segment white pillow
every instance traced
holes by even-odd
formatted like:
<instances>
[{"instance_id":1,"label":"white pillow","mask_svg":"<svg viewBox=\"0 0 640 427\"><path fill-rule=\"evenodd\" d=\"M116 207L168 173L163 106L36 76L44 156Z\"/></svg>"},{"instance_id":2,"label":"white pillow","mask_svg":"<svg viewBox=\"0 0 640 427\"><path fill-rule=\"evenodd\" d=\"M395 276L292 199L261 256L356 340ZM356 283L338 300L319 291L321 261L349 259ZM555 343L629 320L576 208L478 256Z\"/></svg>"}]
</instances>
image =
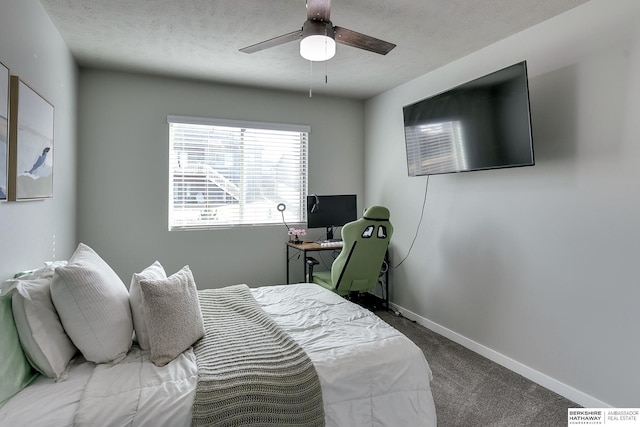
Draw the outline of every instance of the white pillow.
<instances>
[{"instance_id":1,"label":"white pillow","mask_svg":"<svg viewBox=\"0 0 640 427\"><path fill-rule=\"evenodd\" d=\"M60 380L68 364L75 354L77 350L65 332L52 302L50 288L51 279L34 279L32 280L17 280L14 286L16 290L13 295L12 302L13 314L22 347L31 365L43 375Z\"/></svg>"},{"instance_id":2,"label":"white pillow","mask_svg":"<svg viewBox=\"0 0 640 427\"><path fill-rule=\"evenodd\" d=\"M125 357L132 343L133 325L127 288L119 277L100 256L87 245L80 243L66 266L56 268L51 285L51 296L63 326L72 341L87 360L97 363L119 362Z\"/></svg>"},{"instance_id":3,"label":"white pillow","mask_svg":"<svg viewBox=\"0 0 640 427\"><path fill-rule=\"evenodd\" d=\"M142 296L140 289L140 280L161 280L167 278L166 273L159 261L155 261L154 263L139 273L134 273L132 277L129 292L129 296L132 315L136 338L140 348L144 350L149 350L150 348L147 330L143 313Z\"/></svg>"},{"instance_id":4,"label":"white pillow","mask_svg":"<svg viewBox=\"0 0 640 427\"><path fill-rule=\"evenodd\" d=\"M156 280L144 280L140 281L143 311L149 337L151 361L158 366L163 366L170 362L191 346L204 335L205 331L197 293L196 285L189 267L185 266L179 271L166 279Z\"/></svg>"},{"instance_id":5,"label":"white pillow","mask_svg":"<svg viewBox=\"0 0 640 427\"><path fill-rule=\"evenodd\" d=\"M48 261L44 263L44 267L19 272L14 275L15 279L25 280L45 278L51 279L54 274L55 268L66 265L68 261L64 260L59 261Z\"/></svg>"}]
</instances>

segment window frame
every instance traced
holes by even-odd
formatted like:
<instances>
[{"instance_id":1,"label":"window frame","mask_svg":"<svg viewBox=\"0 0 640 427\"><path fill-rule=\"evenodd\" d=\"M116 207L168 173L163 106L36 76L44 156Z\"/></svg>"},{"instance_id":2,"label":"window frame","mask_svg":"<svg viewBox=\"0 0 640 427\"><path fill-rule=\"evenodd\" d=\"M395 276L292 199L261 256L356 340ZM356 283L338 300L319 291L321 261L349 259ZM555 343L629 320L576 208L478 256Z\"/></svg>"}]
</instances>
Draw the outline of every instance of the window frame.
<instances>
[{"instance_id":1,"label":"window frame","mask_svg":"<svg viewBox=\"0 0 640 427\"><path fill-rule=\"evenodd\" d=\"M267 226L282 225L283 221L290 224L306 223L306 195L308 191L308 158L309 136L311 129L310 125L305 125L222 119L187 116L167 115L169 151L168 168L168 212L167 223L169 231L212 230L245 227ZM218 224L211 223L197 224L181 224L175 221L175 215L178 211L174 198L175 184L175 173L176 167L174 163L177 156L177 151L174 146L172 128L173 124L180 125L209 126L213 129L217 127L228 128L233 128L237 131L253 133L253 131L267 130L268 131L300 133L299 151L300 159L299 164L293 167L294 175L297 167L299 181L299 194L284 200L272 200L274 216L267 221L253 221L249 219L243 220L242 215L234 220ZM277 211L277 206L280 202L288 204L288 209L282 213ZM298 206L290 206L293 202ZM249 166L256 163L248 162Z\"/></svg>"}]
</instances>

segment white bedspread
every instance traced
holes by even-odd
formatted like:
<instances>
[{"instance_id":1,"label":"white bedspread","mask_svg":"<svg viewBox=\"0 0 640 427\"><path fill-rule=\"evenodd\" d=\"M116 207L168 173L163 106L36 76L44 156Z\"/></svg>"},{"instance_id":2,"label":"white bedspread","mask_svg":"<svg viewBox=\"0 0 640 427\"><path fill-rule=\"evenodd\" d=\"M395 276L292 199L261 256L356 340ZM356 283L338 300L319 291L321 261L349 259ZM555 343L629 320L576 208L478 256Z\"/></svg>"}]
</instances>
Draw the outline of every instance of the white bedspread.
<instances>
[{"instance_id":1,"label":"white bedspread","mask_svg":"<svg viewBox=\"0 0 640 427\"><path fill-rule=\"evenodd\" d=\"M421 350L410 340L369 311L363 309L335 294L313 284L300 284L257 288L252 290L254 296L268 314L304 348L315 366L321 382L327 427L332 426L436 426L436 414L430 387L431 372Z\"/></svg>"},{"instance_id":2,"label":"white bedspread","mask_svg":"<svg viewBox=\"0 0 640 427\"><path fill-rule=\"evenodd\" d=\"M191 411L197 378L196 358L191 348L163 367L158 367L151 363L148 351L144 351L135 345L124 360L115 365L105 364L97 365L86 387L76 413L75 426L167 426L178 427L191 425Z\"/></svg>"},{"instance_id":3,"label":"white bedspread","mask_svg":"<svg viewBox=\"0 0 640 427\"><path fill-rule=\"evenodd\" d=\"M94 363L85 361L80 355L72 364L68 378L64 381L55 383L53 379L43 376L38 377L34 382L6 402L0 409L0 426L5 427L29 426L34 427L65 427L73 425L73 418L84 388L95 367Z\"/></svg>"},{"instance_id":4,"label":"white bedspread","mask_svg":"<svg viewBox=\"0 0 640 427\"><path fill-rule=\"evenodd\" d=\"M191 410L197 377L194 352L190 349L164 367L159 368L151 363L148 352L134 345L125 359L116 365L87 363L81 356L73 363L67 380L55 383L52 379L42 376L3 405L0 409L0 427L41 427L92 426L96 427L149 426L165 425L175 427L191 425Z\"/></svg>"},{"instance_id":5,"label":"white bedspread","mask_svg":"<svg viewBox=\"0 0 640 427\"><path fill-rule=\"evenodd\" d=\"M431 372L421 351L406 337L371 313L316 285L300 284L252 288L253 295L267 313L305 349L316 368L321 382L327 427L417 426L436 427L436 414L430 388ZM0 426L72 426L96 426L189 426L191 421L191 405L195 391L196 367L193 353L190 349L164 368L155 367L149 360L148 353L134 346L124 362L114 365L95 365L81 359L75 362L66 381L56 383L42 376L0 408Z\"/></svg>"}]
</instances>

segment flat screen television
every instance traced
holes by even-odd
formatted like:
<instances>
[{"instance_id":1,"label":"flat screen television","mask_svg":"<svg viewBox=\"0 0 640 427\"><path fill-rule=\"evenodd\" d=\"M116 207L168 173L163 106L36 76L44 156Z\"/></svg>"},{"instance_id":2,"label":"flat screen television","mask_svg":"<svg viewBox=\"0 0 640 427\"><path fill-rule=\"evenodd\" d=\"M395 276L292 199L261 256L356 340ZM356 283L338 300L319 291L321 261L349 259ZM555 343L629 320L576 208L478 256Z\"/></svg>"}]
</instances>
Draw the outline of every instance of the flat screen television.
<instances>
[{"instance_id":1,"label":"flat screen television","mask_svg":"<svg viewBox=\"0 0 640 427\"><path fill-rule=\"evenodd\" d=\"M409 176L418 176L535 165L534 157L526 60L460 85L444 92L403 107L406 154Z\"/></svg>"},{"instance_id":2,"label":"flat screen television","mask_svg":"<svg viewBox=\"0 0 640 427\"><path fill-rule=\"evenodd\" d=\"M331 240L334 238L333 231L333 227L342 226L358 218L357 205L357 199L356 195L316 195L312 194L307 196L307 228L326 228L327 232L326 240Z\"/></svg>"}]
</instances>

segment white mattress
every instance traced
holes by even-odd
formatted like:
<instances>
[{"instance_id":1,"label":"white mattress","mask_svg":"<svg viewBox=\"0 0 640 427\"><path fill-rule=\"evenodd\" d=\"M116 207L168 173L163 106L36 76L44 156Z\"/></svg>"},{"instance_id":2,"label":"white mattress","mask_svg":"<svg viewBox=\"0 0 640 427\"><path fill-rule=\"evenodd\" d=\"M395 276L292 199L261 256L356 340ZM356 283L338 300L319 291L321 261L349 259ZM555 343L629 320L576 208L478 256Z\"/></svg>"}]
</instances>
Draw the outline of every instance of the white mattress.
<instances>
[{"instance_id":1,"label":"white mattress","mask_svg":"<svg viewBox=\"0 0 640 427\"><path fill-rule=\"evenodd\" d=\"M304 348L317 370L322 387L327 426L436 426L436 415L430 388L431 372L422 352L406 337L371 313L316 285L299 284L252 288L253 295L268 314ZM42 376L0 407L0 426L93 426L98 419L101 426L154 426L158 425L189 426L197 371L193 352L189 350L164 368L157 368L149 360L148 353L134 346L125 360L115 365L95 365L80 358L74 362L67 380L56 383Z\"/></svg>"}]
</instances>

